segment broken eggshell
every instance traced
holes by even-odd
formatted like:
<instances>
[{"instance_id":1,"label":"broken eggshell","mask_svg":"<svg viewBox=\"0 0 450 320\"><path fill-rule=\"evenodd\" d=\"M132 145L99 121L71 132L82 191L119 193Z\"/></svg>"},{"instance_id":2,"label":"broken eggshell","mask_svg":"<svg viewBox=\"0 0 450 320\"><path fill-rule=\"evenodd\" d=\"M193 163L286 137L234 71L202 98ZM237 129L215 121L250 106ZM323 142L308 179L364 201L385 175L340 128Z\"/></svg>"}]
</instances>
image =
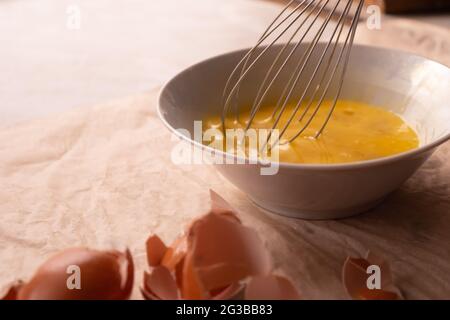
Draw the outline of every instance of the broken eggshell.
<instances>
[{"instance_id":1,"label":"broken eggshell","mask_svg":"<svg viewBox=\"0 0 450 320\"><path fill-rule=\"evenodd\" d=\"M192 270L198 278L205 291L209 291L226 286L244 279L250 276L263 275L268 275L271 271L272 265L269 253L255 231L219 214L212 212L195 222L191 228L188 237L188 244L190 248L192 257Z\"/></svg>"},{"instance_id":2,"label":"broken eggshell","mask_svg":"<svg viewBox=\"0 0 450 320\"><path fill-rule=\"evenodd\" d=\"M359 300L394 300L403 299L400 290L393 284L391 271L388 263L377 255L369 251L366 256L366 258L356 258L348 257L344 264L342 274L342 281L347 292L352 299ZM368 277L371 275L367 273L368 266L375 265L379 267L381 272L381 289L369 289L367 283Z\"/></svg>"},{"instance_id":3,"label":"broken eggshell","mask_svg":"<svg viewBox=\"0 0 450 320\"><path fill-rule=\"evenodd\" d=\"M269 253L255 231L247 227L243 226L234 209L222 198L215 192L211 191L211 209L209 213L195 220L190 224L186 233L175 240L174 244L163 250L165 246L157 236L151 236L147 242L147 250L150 267L154 267L148 272L144 274L144 281L141 290L145 299L229 299L238 297L243 291L245 281L254 276L260 276L259 281L269 280L268 286L276 287L274 283L281 283L279 289L287 296L291 297L295 296L293 287L288 280L278 277L271 278L269 275L272 269L272 264ZM161 261L159 266L155 266L155 261ZM161 252L165 252L161 259Z\"/></svg>"},{"instance_id":4,"label":"broken eggshell","mask_svg":"<svg viewBox=\"0 0 450 320\"><path fill-rule=\"evenodd\" d=\"M16 300L119 300L128 299L132 290L134 275L134 267L131 255L129 250L122 252L114 250L106 251L94 250L86 248L72 248L60 252L55 255L42 264L34 275L31 280L15 288L10 293L14 293ZM79 270L79 283L71 282L71 277L73 270Z\"/></svg>"},{"instance_id":5,"label":"broken eggshell","mask_svg":"<svg viewBox=\"0 0 450 320\"><path fill-rule=\"evenodd\" d=\"M13 283L6 286L1 290L0 291L0 300L17 300L17 298L18 292L23 285L23 282L19 280Z\"/></svg>"},{"instance_id":6,"label":"broken eggshell","mask_svg":"<svg viewBox=\"0 0 450 320\"><path fill-rule=\"evenodd\" d=\"M198 259L202 260L201 256L210 255L212 252L203 252L201 247L199 250L197 243L198 232L200 232L200 241L204 241L202 236L204 227L210 227L210 223L228 224L235 224L241 226L238 220L228 217L223 217L214 213L211 213L193 222L188 236L182 236L176 239L173 245L167 248L159 266L151 265L152 269L144 274L144 281L141 290L145 299L176 299L180 298L189 299L228 299L236 295L242 290L242 286L236 282L246 277L249 268L244 266L239 265L233 275L233 264L224 262L213 271L219 273L220 282L212 274L212 278L217 284L210 286L211 275L206 276L207 282L203 283L204 278L199 277L209 273L197 270ZM155 256L162 246L159 243L160 239L153 235L147 243L147 251L150 256ZM214 256L219 257L220 248L218 248L216 239L209 239L208 243L215 249ZM203 222L198 228L197 221L206 221L203 227ZM251 264L250 269L256 269L260 267ZM214 217L219 216L218 220L214 219L210 221L210 217ZM222 261L225 259L222 258L214 261ZM213 226L214 231L218 228ZM153 258L148 260L155 261Z\"/></svg>"},{"instance_id":7,"label":"broken eggshell","mask_svg":"<svg viewBox=\"0 0 450 320\"><path fill-rule=\"evenodd\" d=\"M144 286L145 290L142 291L144 297L150 300L175 300L179 298L178 288L175 279L167 268L163 266L156 266L150 273L144 272Z\"/></svg>"},{"instance_id":8,"label":"broken eggshell","mask_svg":"<svg viewBox=\"0 0 450 320\"><path fill-rule=\"evenodd\" d=\"M148 238L146 243L147 253L147 261L149 266L157 266L161 264L162 260L166 253L168 249L163 242L158 236L155 235Z\"/></svg>"}]
</instances>

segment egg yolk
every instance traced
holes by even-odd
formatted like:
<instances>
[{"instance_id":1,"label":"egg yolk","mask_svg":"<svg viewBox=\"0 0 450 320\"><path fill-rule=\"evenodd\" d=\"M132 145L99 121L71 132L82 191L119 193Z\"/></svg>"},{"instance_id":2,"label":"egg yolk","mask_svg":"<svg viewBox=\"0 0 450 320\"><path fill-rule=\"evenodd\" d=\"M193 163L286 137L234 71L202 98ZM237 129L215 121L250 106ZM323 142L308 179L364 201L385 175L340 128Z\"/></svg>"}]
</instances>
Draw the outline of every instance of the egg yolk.
<instances>
[{"instance_id":1,"label":"egg yolk","mask_svg":"<svg viewBox=\"0 0 450 320\"><path fill-rule=\"evenodd\" d=\"M339 100L327 125L319 137L315 138L317 132L322 126L328 115L333 101L323 102L307 128L293 141L289 142L307 122L315 110L316 104L312 104L302 118L306 105L301 105L292 121L280 139L279 156L279 161L293 163L326 164L355 162L379 158L394 155L419 147L419 139L415 131L399 116L382 108L355 101ZM252 129L271 129L276 121L278 114L273 115L274 107L269 106L259 109L251 125ZM249 112L242 112L237 119L231 110L225 121L225 129L244 129L250 117ZM296 105L288 105L282 114L275 127L281 131L294 111ZM220 116L205 118L203 129L216 128L221 128L221 121ZM257 147L246 143L246 152L260 150L261 146Z\"/></svg>"}]
</instances>

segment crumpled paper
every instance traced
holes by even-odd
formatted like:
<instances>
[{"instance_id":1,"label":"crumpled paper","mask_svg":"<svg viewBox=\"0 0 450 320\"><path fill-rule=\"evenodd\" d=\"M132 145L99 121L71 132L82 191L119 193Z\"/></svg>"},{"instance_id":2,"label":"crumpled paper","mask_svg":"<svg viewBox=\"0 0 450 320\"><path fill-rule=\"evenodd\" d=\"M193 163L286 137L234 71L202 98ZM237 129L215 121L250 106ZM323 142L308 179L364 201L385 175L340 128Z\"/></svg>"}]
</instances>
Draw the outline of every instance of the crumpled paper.
<instances>
[{"instance_id":1,"label":"crumpled paper","mask_svg":"<svg viewBox=\"0 0 450 320\"><path fill-rule=\"evenodd\" d=\"M145 242L149 234L156 233L169 243L195 217L205 213L209 205L209 189L214 189L226 199L238 210L245 225L255 228L272 253L277 269L293 280L305 299L348 299L341 281L341 269L347 255L358 256L370 249L382 253L391 264L396 283L402 290L406 299L431 298L450 298L450 161L450 144L445 145L400 189L374 210L353 218L337 221L303 221L264 213L255 208L243 193L221 178L210 165L174 165L170 160L171 147L178 143L158 119L155 111L156 95L154 90L147 94L97 107L78 110L47 119L0 128L0 286L18 278L28 278L49 255L64 248L81 245L100 248L106 245L128 246L132 251L138 269L133 298L141 298L137 287L146 264Z\"/></svg>"},{"instance_id":2,"label":"crumpled paper","mask_svg":"<svg viewBox=\"0 0 450 320\"><path fill-rule=\"evenodd\" d=\"M368 249L381 253L390 264L395 282L406 299L450 299L450 143L443 145L419 171L377 208L355 217L337 221L303 221L264 213L255 208L243 193L221 178L212 167L204 165L174 165L170 160L171 147L179 141L173 138L156 116L156 90L145 94L125 100L7 127L0 127L0 287L18 278L27 279L49 255L64 248L81 245L95 247L127 245L132 251L136 267L136 280L132 298L141 299L138 288L143 270L146 266L145 241L150 234L159 234L166 243L170 243L192 219L205 213L209 207L209 189L215 190L237 209L244 224L256 229L271 251L277 270L293 280L305 299L348 299L341 281L341 270L347 256L362 256ZM402 21L384 20L381 31L370 31L360 27L357 41L416 50L419 54L427 54L444 63L448 63L448 40L448 32L438 39L434 29L423 35L427 28ZM398 41L398 32L401 28L403 34Z\"/></svg>"}]
</instances>

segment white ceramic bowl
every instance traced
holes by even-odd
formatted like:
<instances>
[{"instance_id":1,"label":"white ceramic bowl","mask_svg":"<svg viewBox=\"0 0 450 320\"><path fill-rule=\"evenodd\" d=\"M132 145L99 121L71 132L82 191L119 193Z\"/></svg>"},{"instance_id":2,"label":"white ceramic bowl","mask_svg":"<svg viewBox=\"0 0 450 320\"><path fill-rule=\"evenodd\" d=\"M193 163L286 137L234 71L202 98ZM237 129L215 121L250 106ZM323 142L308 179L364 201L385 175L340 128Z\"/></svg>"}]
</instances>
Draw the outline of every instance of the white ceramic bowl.
<instances>
[{"instance_id":1,"label":"white ceramic bowl","mask_svg":"<svg viewBox=\"0 0 450 320\"><path fill-rule=\"evenodd\" d=\"M402 52L374 47L354 45L341 98L357 100L384 107L402 116L419 134L422 143L418 149L392 156L368 161L343 164L324 165L280 163L278 173L274 175L260 175L263 164L231 164L215 165L221 174L250 197L257 206L272 212L305 219L330 219L347 217L367 210L375 206L413 174L430 156L436 148L450 139L450 68L425 58ZM181 72L166 84L162 90L159 99L158 112L165 125L182 138L205 150L210 149L192 140L195 120L201 120L210 115L218 115L221 111L221 97L226 78L247 49L222 55L203 61ZM252 99L253 84L261 79L263 70L258 64L241 89L240 99ZM265 64L272 60L276 52L276 48L267 52ZM222 154L229 159L236 159L232 154ZM182 133L176 129L186 129Z\"/></svg>"}]
</instances>

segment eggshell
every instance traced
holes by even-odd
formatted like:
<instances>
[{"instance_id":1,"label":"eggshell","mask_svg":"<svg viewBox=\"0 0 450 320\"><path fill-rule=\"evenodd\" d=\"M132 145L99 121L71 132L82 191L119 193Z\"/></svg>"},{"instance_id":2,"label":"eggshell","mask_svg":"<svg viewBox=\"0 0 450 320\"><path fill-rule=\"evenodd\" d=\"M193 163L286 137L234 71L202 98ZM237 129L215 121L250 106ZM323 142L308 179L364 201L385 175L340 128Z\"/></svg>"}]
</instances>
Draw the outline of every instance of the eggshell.
<instances>
[{"instance_id":1,"label":"eggshell","mask_svg":"<svg viewBox=\"0 0 450 320\"><path fill-rule=\"evenodd\" d=\"M15 281L15 282L6 286L1 290L0 291L0 300L17 300L17 296L20 289L23 285L23 282L19 280L20 281Z\"/></svg>"},{"instance_id":2,"label":"eggshell","mask_svg":"<svg viewBox=\"0 0 450 320\"><path fill-rule=\"evenodd\" d=\"M177 266L184 258L186 254L187 248L187 241L185 235L178 237L174 242L167 250L163 258L162 257L161 265L165 266L167 268L171 271L174 271Z\"/></svg>"},{"instance_id":3,"label":"eggshell","mask_svg":"<svg viewBox=\"0 0 450 320\"><path fill-rule=\"evenodd\" d=\"M179 298L178 289L175 280L172 275L168 269L162 266L154 267L150 273L144 273L144 284L143 293L149 297L153 297L154 299L167 300L175 300Z\"/></svg>"},{"instance_id":4,"label":"eggshell","mask_svg":"<svg viewBox=\"0 0 450 320\"><path fill-rule=\"evenodd\" d=\"M142 295L145 300L161 300L159 297L152 293L149 289L144 287L141 287L140 292L141 290ZM150 276L146 273L144 273L144 284L146 280L147 279L145 278Z\"/></svg>"},{"instance_id":5,"label":"eggshell","mask_svg":"<svg viewBox=\"0 0 450 320\"><path fill-rule=\"evenodd\" d=\"M121 252L113 250L109 251L102 251L85 248L72 248L63 251L55 255L42 264L31 280L20 288L18 295L18 300L64 300L68 299L85 300L116 300L128 299L132 290L134 274L134 268L132 258L129 251ZM78 266L80 270L81 285L80 289L69 289L67 283L68 279L71 275L68 271L68 266Z\"/></svg>"},{"instance_id":6,"label":"eggshell","mask_svg":"<svg viewBox=\"0 0 450 320\"><path fill-rule=\"evenodd\" d=\"M161 264L162 260L168 249L161 239L156 235L153 235L148 238L146 242L147 256L148 265L151 266L157 266Z\"/></svg>"},{"instance_id":7,"label":"eggshell","mask_svg":"<svg viewBox=\"0 0 450 320\"><path fill-rule=\"evenodd\" d=\"M241 296L243 291L245 287L243 284L239 283L234 283L222 290L219 290L217 293L211 294L213 300L223 300L238 299L242 298Z\"/></svg>"},{"instance_id":8,"label":"eggshell","mask_svg":"<svg viewBox=\"0 0 450 320\"><path fill-rule=\"evenodd\" d=\"M245 292L245 298L248 300L296 300L300 299L300 295L297 290L289 280L283 277L276 275L269 275L252 277L247 285Z\"/></svg>"},{"instance_id":9,"label":"eggshell","mask_svg":"<svg viewBox=\"0 0 450 320\"><path fill-rule=\"evenodd\" d=\"M269 253L255 231L242 225L235 210L221 197L210 189L211 203L211 209L209 213L191 222L188 227L186 233L178 237L171 246L167 247L155 236L150 237L147 243L147 249L148 263L152 270L144 275L144 283L141 290L144 298L149 299L231 299L243 294L243 282L250 276L265 276L270 273L272 265ZM287 288L284 281L280 280L283 286Z\"/></svg>"},{"instance_id":10,"label":"eggshell","mask_svg":"<svg viewBox=\"0 0 450 320\"><path fill-rule=\"evenodd\" d=\"M183 266L182 275L182 288L181 286L182 297L185 299L191 299L195 300L204 299L209 299L210 297L208 290L204 286L201 281L197 272L194 268L193 263L193 257L192 252L188 252L190 253L186 255Z\"/></svg>"},{"instance_id":11,"label":"eggshell","mask_svg":"<svg viewBox=\"0 0 450 320\"><path fill-rule=\"evenodd\" d=\"M210 190L211 208L211 212L222 215L236 221L237 222L241 223L240 219L238 218L236 210L224 199L222 197L212 190Z\"/></svg>"},{"instance_id":12,"label":"eggshell","mask_svg":"<svg viewBox=\"0 0 450 320\"><path fill-rule=\"evenodd\" d=\"M348 257L345 262L342 273L343 284L350 297L356 300L394 300L401 299L401 293L392 282L392 276L390 268L387 262L378 256L370 252L366 255L367 259L359 258L354 258ZM367 273L367 268L371 265L376 265L380 267L381 273L381 289L371 289L367 288L367 280L369 276Z\"/></svg>"},{"instance_id":13,"label":"eggshell","mask_svg":"<svg viewBox=\"0 0 450 320\"><path fill-rule=\"evenodd\" d=\"M391 269L389 264L386 260L376 253L372 251L368 251L366 254L366 261L367 261L372 265L376 265L380 267L380 270L382 270L381 285L382 288L385 288L393 283L392 274Z\"/></svg>"},{"instance_id":14,"label":"eggshell","mask_svg":"<svg viewBox=\"0 0 450 320\"><path fill-rule=\"evenodd\" d=\"M184 258L176 265L175 270L175 276L178 287L181 288L182 286L183 272L184 264L184 260L185 260Z\"/></svg>"},{"instance_id":15,"label":"eggshell","mask_svg":"<svg viewBox=\"0 0 450 320\"><path fill-rule=\"evenodd\" d=\"M343 282L346 289L348 293L352 299L361 299L361 290L366 288L366 283L368 276L366 272L367 268L371 265L364 259L354 258L348 257L344 263L343 274Z\"/></svg>"},{"instance_id":16,"label":"eggshell","mask_svg":"<svg viewBox=\"0 0 450 320\"><path fill-rule=\"evenodd\" d=\"M397 293L389 291L383 290L371 290L366 288L361 291L359 296L359 300L399 300L399 296Z\"/></svg>"},{"instance_id":17,"label":"eggshell","mask_svg":"<svg viewBox=\"0 0 450 320\"><path fill-rule=\"evenodd\" d=\"M218 214L211 213L197 220L190 229L188 237L188 243L192 256L192 267L205 290L209 291L235 283L249 276L262 275L268 274L271 270L271 260L267 250L255 231L225 217Z\"/></svg>"}]
</instances>

